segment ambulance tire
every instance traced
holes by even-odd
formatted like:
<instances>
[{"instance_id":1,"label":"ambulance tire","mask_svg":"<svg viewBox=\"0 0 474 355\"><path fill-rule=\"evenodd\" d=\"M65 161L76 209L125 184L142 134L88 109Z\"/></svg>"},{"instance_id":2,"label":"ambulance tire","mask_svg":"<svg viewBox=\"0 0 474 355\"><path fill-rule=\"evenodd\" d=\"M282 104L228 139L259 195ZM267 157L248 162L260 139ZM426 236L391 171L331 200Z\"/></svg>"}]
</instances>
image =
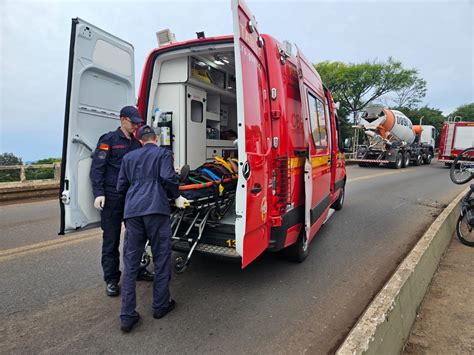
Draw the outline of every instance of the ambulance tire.
<instances>
[{"instance_id":1,"label":"ambulance tire","mask_svg":"<svg viewBox=\"0 0 474 355\"><path fill-rule=\"evenodd\" d=\"M331 208L332 208L337 211L342 209L344 203L345 197L345 187L344 185L341 189L341 191L338 199L332 204Z\"/></svg>"},{"instance_id":2,"label":"ambulance tire","mask_svg":"<svg viewBox=\"0 0 474 355\"><path fill-rule=\"evenodd\" d=\"M300 263L305 260L309 253L309 242L304 240L306 240L304 228L300 233L297 242L286 249L283 250L285 257L291 261Z\"/></svg>"}]
</instances>

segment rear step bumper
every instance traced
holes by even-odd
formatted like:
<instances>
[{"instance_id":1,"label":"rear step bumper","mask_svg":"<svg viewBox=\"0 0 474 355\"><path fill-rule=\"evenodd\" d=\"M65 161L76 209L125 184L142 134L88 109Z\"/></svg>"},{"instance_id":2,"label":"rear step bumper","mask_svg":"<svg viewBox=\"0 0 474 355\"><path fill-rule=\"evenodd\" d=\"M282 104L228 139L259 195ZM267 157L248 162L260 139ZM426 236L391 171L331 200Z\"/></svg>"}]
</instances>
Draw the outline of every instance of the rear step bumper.
<instances>
[{"instance_id":1,"label":"rear step bumper","mask_svg":"<svg viewBox=\"0 0 474 355\"><path fill-rule=\"evenodd\" d=\"M230 248L228 247L209 244L202 243L198 243L194 251L203 254L217 257L238 261L242 260L241 258L234 248ZM175 240L172 244L172 249L177 252L188 253L191 247L189 243L185 241Z\"/></svg>"}]
</instances>

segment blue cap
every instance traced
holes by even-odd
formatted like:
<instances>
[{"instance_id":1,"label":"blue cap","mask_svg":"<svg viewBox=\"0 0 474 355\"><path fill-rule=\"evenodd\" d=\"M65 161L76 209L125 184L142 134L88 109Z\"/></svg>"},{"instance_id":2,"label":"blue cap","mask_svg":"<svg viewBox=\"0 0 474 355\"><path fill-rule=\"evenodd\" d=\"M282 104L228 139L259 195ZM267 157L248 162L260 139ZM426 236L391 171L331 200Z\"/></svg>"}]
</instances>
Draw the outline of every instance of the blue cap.
<instances>
[{"instance_id":1,"label":"blue cap","mask_svg":"<svg viewBox=\"0 0 474 355\"><path fill-rule=\"evenodd\" d=\"M155 131L149 126L147 125L143 125L145 126L140 127L139 131L138 129L137 137L140 139L145 135L149 134L153 134L156 135Z\"/></svg>"},{"instance_id":2,"label":"blue cap","mask_svg":"<svg viewBox=\"0 0 474 355\"><path fill-rule=\"evenodd\" d=\"M142 119L137 109L133 106L126 106L122 108L120 112L120 117L127 117L134 123L142 123Z\"/></svg>"}]
</instances>

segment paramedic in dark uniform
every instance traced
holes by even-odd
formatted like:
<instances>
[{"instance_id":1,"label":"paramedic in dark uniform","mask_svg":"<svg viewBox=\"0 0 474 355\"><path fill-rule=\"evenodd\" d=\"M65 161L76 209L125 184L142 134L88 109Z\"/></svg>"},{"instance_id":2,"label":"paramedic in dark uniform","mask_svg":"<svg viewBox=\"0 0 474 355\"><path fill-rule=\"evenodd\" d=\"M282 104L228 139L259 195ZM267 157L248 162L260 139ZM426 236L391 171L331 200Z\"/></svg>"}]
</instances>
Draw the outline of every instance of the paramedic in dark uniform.
<instances>
[{"instance_id":1,"label":"paramedic in dark uniform","mask_svg":"<svg viewBox=\"0 0 474 355\"><path fill-rule=\"evenodd\" d=\"M136 277L139 271L140 262L146 241L149 239L153 256L154 270L155 274L153 286L153 318L161 318L175 308L175 301L170 298L169 283L171 276L171 240L172 236L171 227L169 198L175 199L177 208L183 208L188 201L183 197L179 195L179 180L174 168L172 153L169 149L163 148L156 145L157 137L153 129L148 126L142 126L138 132L138 138L143 142L143 147L127 154L123 160L117 184L117 191L126 195L124 217L126 229L123 252L124 270L122 286L121 331L130 332L140 318L136 310Z\"/></svg>"},{"instance_id":2,"label":"paramedic in dark uniform","mask_svg":"<svg viewBox=\"0 0 474 355\"><path fill-rule=\"evenodd\" d=\"M121 275L119 268L120 262L119 246L124 206L124 197L116 192L116 188L118 176L123 157L126 153L137 149L142 146L133 134L138 125L142 120L137 109L131 105L121 108L120 115L120 127L100 137L96 149L92 155L92 161L90 173L94 198L94 206L101 211L101 226L103 233L102 255L101 260L106 286L106 295L111 296L116 296L120 294L119 282ZM139 280L153 281L153 275L143 268Z\"/></svg>"}]
</instances>

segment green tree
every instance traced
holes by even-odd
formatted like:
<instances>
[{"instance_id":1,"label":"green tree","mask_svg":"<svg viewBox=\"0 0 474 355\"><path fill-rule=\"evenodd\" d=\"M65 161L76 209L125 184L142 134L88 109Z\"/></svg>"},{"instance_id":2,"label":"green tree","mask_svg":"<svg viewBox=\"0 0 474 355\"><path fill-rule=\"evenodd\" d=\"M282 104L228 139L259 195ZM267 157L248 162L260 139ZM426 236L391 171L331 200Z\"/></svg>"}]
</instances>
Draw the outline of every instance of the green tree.
<instances>
[{"instance_id":1,"label":"green tree","mask_svg":"<svg viewBox=\"0 0 474 355\"><path fill-rule=\"evenodd\" d=\"M462 121L474 122L474 103L470 103L470 104L463 105L457 108L454 112L449 115L453 117L457 116L460 116Z\"/></svg>"},{"instance_id":2,"label":"green tree","mask_svg":"<svg viewBox=\"0 0 474 355\"><path fill-rule=\"evenodd\" d=\"M46 159L41 159L32 164L34 165L45 164L51 164L61 162L61 158L44 158Z\"/></svg>"},{"instance_id":3,"label":"green tree","mask_svg":"<svg viewBox=\"0 0 474 355\"><path fill-rule=\"evenodd\" d=\"M26 169L25 174L27 180L53 179L54 177L54 169L52 168L29 168L31 169ZM47 158L43 159L41 159L32 164L33 165L48 164L58 163L56 162L61 162L61 158Z\"/></svg>"},{"instance_id":4,"label":"green tree","mask_svg":"<svg viewBox=\"0 0 474 355\"><path fill-rule=\"evenodd\" d=\"M425 80L420 78L416 78L411 85L396 91L387 98L389 103L391 103L386 106L394 106L399 107L414 108L420 103L422 98L426 96L427 89Z\"/></svg>"},{"instance_id":5,"label":"green tree","mask_svg":"<svg viewBox=\"0 0 474 355\"><path fill-rule=\"evenodd\" d=\"M0 154L0 165L3 166L19 165L23 165L22 159L21 158L16 156L12 153L4 153Z\"/></svg>"},{"instance_id":6,"label":"green tree","mask_svg":"<svg viewBox=\"0 0 474 355\"><path fill-rule=\"evenodd\" d=\"M369 104L389 93L402 93L403 90L407 90L418 82L418 86L426 82L419 82L417 69L405 69L400 62L396 61L392 58L388 58L387 62L368 62L356 64L352 63L347 64L340 62L324 62L313 65L321 76L323 81L333 93L334 100L341 102L341 108L350 114L355 118L358 112L362 110Z\"/></svg>"},{"instance_id":7,"label":"green tree","mask_svg":"<svg viewBox=\"0 0 474 355\"><path fill-rule=\"evenodd\" d=\"M2 153L0 156L0 166L23 165L22 159L16 156L12 153ZM14 169L12 170L0 170L0 182L5 182L20 181L20 169Z\"/></svg>"}]
</instances>

